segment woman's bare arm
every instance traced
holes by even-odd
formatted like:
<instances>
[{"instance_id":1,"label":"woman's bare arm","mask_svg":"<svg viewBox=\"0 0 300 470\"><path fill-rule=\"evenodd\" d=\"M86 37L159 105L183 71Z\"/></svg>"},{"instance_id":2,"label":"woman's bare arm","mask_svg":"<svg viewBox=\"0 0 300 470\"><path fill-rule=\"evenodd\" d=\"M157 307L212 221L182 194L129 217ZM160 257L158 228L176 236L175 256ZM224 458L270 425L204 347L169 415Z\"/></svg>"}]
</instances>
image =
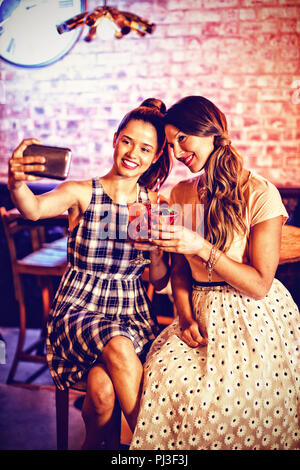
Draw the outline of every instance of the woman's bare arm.
<instances>
[{"instance_id":1,"label":"woman's bare arm","mask_svg":"<svg viewBox=\"0 0 300 470\"><path fill-rule=\"evenodd\" d=\"M271 287L278 264L279 259L282 227L282 215L259 223L251 228L249 243L250 245L250 260L249 264L238 263L224 253L221 253L214 267L214 272L223 280L243 293L255 299L260 299L264 297ZM212 244L205 240L197 233L183 227L174 227L174 239L170 240L153 240L153 244L157 245L167 251L198 256L206 263L209 258Z\"/></svg>"},{"instance_id":2,"label":"woman's bare arm","mask_svg":"<svg viewBox=\"0 0 300 470\"><path fill-rule=\"evenodd\" d=\"M243 293L257 300L263 298L267 294L271 287L275 275L279 260L282 228L282 215L259 223L252 227L250 232L249 247L249 254L250 260L249 265L236 262L224 254L221 255L215 266L216 273L231 285Z\"/></svg>"},{"instance_id":3,"label":"woman's bare arm","mask_svg":"<svg viewBox=\"0 0 300 470\"><path fill-rule=\"evenodd\" d=\"M172 291L176 308L178 313L181 330L181 339L191 347L196 347L200 345L207 345L207 340L205 332L201 330L201 321L196 321L195 317L193 314L191 298L192 284L192 277L189 265L185 257L179 254L172 255L172 264L171 279Z\"/></svg>"},{"instance_id":4,"label":"woman's bare arm","mask_svg":"<svg viewBox=\"0 0 300 470\"><path fill-rule=\"evenodd\" d=\"M44 157L23 156L23 153L27 146L33 143L40 143L35 139L25 139L14 151L9 162L8 185L12 200L21 213L24 217L32 220L36 220L47 217L54 217L63 213L69 209L78 205L83 196L84 186L82 183L71 181L60 184L53 190L47 193L40 195L35 195L25 183L40 179L24 171L43 170Z\"/></svg>"}]
</instances>

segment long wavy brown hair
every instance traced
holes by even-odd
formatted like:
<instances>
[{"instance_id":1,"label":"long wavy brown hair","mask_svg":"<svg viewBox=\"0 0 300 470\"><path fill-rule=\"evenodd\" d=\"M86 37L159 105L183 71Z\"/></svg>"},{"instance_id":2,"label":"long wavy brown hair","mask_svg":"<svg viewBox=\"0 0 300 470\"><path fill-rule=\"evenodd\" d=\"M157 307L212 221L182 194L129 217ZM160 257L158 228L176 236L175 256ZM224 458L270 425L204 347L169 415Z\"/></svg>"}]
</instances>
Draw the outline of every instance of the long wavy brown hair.
<instances>
[{"instance_id":1,"label":"long wavy brown hair","mask_svg":"<svg viewBox=\"0 0 300 470\"><path fill-rule=\"evenodd\" d=\"M180 100L167 110L164 120L166 124L170 124L186 134L204 137L214 136L214 149L206 162L204 175L204 185L198 185L199 200L204 204L205 226L205 238L225 253L229 248L234 238L234 232L245 233L246 227L244 220L246 205L241 179L243 167L243 161L241 157L231 144L228 134L227 122L224 114L209 100L201 96L189 96Z\"/></svg>"}]
</instances>

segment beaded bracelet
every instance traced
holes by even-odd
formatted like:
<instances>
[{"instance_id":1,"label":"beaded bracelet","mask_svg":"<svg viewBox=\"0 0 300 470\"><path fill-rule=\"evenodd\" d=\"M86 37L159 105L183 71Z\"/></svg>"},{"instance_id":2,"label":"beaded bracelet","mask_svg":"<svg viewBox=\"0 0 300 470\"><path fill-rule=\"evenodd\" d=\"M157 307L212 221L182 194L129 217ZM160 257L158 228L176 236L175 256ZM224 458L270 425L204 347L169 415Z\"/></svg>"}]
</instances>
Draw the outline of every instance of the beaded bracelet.
<instances>
[{"instance_id":1,"label":"beaded bracelet","mask_svg":"<svg viewBox=\"0 0 300 470\"><path fill-rule=\"evenodd\" d=\"M219 253L215 246L212 246L208 260L206 264L206 268L208 272L208 281L211 282L212 280L212 272L219 257L221 253L220 251Z\"/></svg>"}]
</instances>

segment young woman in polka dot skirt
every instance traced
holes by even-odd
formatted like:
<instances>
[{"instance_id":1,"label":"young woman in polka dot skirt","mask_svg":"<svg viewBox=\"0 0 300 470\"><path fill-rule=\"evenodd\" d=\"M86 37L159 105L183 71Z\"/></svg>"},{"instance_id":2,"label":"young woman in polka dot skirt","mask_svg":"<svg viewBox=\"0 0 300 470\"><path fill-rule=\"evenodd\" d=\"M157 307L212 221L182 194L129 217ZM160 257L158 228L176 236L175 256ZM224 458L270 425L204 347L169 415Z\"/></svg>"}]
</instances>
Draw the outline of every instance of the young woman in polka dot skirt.
<instances>
[{"instance_id":1,"label":"young woman in polka dot skirt","mask_svg":"<svg viewBox=\"0 0 300 470\"><path fill-rule=\"evenodd\" d=\"M290 294L282 284L274 278L279 259L282 224L287 220L287 214L276 187L265 179L242 167L242 159L232 146L228 134L225 116L212 102L200 96L190 96L181 100L170 108L165 117L167 141L171 152L194 173L202 172L192 179L180 182L171 192L171 202L180 204L184 215L186 208L193 207L193 217L201 203L204 208L204 235L183 226L175 226L173 240L153 240L154 244L173 254L172 285L178 316L153 343L144 366L145 376L140 412L130 449L248 449L299 449L298 403L299 387L299 311Z\"/></svg>"}]
</instances>

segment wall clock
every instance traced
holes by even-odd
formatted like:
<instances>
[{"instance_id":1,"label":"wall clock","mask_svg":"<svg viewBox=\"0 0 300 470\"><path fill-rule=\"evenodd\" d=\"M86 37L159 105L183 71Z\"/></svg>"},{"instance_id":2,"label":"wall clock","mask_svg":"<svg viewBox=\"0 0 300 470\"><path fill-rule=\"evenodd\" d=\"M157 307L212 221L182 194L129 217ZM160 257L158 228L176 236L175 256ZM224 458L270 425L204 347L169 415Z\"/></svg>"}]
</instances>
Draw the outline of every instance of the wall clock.
<instances>
[{"instance_id":1,"label":"wall clock","mask_svg":"<svg viewBox=\"0 0 300 470\"><path fill-rule=\"evenodd\" d=\"M0 0L0 57L6 61L12 64L24 67L40 67L52 64L69 52L81 35L82 27L64 34L59 35L55 26L72 17L85 11L86 0Z\"/></svg>"}]
</instances>

